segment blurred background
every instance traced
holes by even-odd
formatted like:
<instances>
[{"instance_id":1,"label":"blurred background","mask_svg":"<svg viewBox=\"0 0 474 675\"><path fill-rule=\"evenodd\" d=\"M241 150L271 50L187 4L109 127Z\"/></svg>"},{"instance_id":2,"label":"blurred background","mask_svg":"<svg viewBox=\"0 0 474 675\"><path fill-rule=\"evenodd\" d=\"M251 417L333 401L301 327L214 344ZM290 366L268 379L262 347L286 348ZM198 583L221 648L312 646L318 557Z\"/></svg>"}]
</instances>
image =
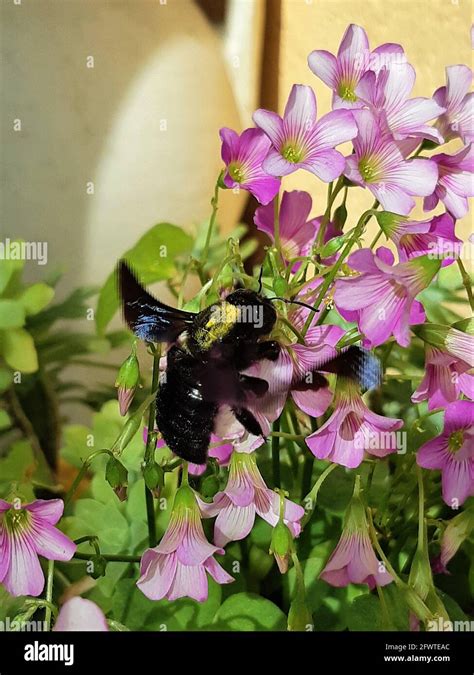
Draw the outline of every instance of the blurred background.
<instances>
[{"instance_id":1,"label":"blurred background","mask_svg":"<svg viewBox=\"0 0 474 675\"><path fill-rule=\"evenodd\" d=\"M401 42L418 75L413 95L429 96L444 83L445 65L472 62L469 31L472 20L472 2L463 0L2 0L3 83L2 126L3 167L1 236L48 241L49 266L59 266L66 272L57 293L63 294L81 284L102 284L119 256L153 224L165 220L191 230L209 216L209 200L221 165L218 129L227 125L239 131L251 124L251 113L257 106L282 111L292 83L310 84L316 92L320 115L330 109L330 92L309 70L305 61L311 50L323 48L335 53L347 24L353 22L365 26L372 46L387 42ZM229 232L241 218L251 223L252 205L246 204L246 194L224 193L218 217L225 231ZM312 193L314 216L324 211L325 187L306 172L298 172L284 180L285 189L303 188ZM350 190L349 205L359 213L373 201L368 191ZM464 238L473 227L468 219L458 224L458 235ZM42 270L30 262L25 272L27 279L36 277Z\"/></svg>"}]
</instances>

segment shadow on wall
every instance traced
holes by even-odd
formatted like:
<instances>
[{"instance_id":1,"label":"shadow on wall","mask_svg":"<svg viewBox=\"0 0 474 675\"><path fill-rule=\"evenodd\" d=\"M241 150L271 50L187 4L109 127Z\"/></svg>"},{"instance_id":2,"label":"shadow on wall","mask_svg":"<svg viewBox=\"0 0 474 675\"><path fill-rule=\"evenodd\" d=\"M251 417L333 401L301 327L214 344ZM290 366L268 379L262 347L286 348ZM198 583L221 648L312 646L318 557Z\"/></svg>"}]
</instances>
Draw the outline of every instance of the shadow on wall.
<instances>
[{"instance_id":1,"label":"shadow on wall","mask_svg":"<svg viewBox=\"0 0 474 675\"><path fill-rule=\"evenodd\" d=\"M221 53L219 38L192 0L177 0L163 4L146 0L43 0L36 2L25 0L19 5L3 3L4 41L4 93L2 131L6 171L3 199L2 236L48 242L48 271L61 267L67 272L62 293L79 284L102 283L119 255L153 224L165 219L188 228L208 217L210 196L221 164L218 129L225 125L240 129L241 123ZM226 193L221 212L224 226L228 229L236 222L243 205L243 197ZM27 272L34 278L39 272L31 263ZM21 120L21 131L13 131L14 120Z\"/></svg>"}]
</instances>

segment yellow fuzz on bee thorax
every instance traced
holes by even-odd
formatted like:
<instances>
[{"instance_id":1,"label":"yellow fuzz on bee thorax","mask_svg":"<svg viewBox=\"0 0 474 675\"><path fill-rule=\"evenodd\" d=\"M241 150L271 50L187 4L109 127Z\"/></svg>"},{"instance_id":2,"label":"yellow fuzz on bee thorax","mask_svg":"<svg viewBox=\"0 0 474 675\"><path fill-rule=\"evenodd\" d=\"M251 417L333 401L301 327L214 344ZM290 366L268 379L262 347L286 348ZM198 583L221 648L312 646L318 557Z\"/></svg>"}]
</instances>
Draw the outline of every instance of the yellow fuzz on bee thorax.
<instances>
[{"instance_id":1,"label":"yellow fuzz on bee thorax","mask_svg":"<svg viewBox=\"0 0 474 675\"><path fill-rule=\"evenodd\" d=\"M208 320L205 325L196 331L195 339L202 349L208 349L215 342L220 340L228 334L239 318L239 307L226 302L220 304L215 306L212 310Z\"/></svg>"}]
</instances>

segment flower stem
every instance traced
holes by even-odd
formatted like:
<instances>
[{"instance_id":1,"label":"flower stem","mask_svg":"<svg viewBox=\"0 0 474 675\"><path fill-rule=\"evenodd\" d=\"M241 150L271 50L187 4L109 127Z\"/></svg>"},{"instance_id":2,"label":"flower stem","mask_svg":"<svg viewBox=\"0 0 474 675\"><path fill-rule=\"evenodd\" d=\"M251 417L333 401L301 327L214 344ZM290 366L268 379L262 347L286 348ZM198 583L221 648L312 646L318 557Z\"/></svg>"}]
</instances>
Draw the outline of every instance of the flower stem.
<instances>
[{"instance_id":1,"label":"flower stem","mask_svg":"<svg viewBox=\"0 0 474 675\"><path fill-rule=\"evenodd\" d=\"M421 468L417 463L416 468L417 472L418 488L418 551L424 551L425 532L424 511L424 489L423 476Z\"/></svg>"},{"instance_id":2,"label":"flower stem","mask_svg":"<svg viewBox=\"0 0 474 675\"><path fill-rule=\"evenodd\" d=\"M107 454L112 456L111 450L105 449L100 449L90 454L84 461L82 466L72 484L70 488L66 494L64 500L64 508L66 508L79 485L85 476L94 458L102 454Z\"/></svg>"},{"instance_id":3,"label":"flower stem","mask_svg":"<svg viewBox=\"0 0 474 675\"><path fill-rule=\"evenodd\" d=\"M218 200L220 183L224 173L222 170L216 182L213 196L211 202L212 210L205 241L198 269L199 276L202 284L206 282L204 271L204 267L207 262L209 251L211 241L216 219L218 208Z\"/></svg>"},{"instance_id":4,"label":"flower stem","mask_svg":"<svg viewBox=\"0 0 474 675\"><path fill-rule=\"evenodd\" d=\"M349 253L356 242L360 237L366 224L370 218L375 213L375 209L371 208L362 214L354 230L353 234L342 251L340 256L330 271L326 276L314 305L314 309L313 312L309 312L306 322L301 332L303 336L305 335L310 326L313 319L314 313L318 310L321 303L325 296L327 291L333 282L346 257Z\"/></svg>"},{"instance_id":5,"label":"flower stem","mask_svg":"<svg viewBox=\"0 0 474 675\"><path fill-rule=\"evenodd\" d=\"M318 494L320 489L322 485L326 479L334 469L336 469L339 465L335 463L330 463L319 477L311 490L303 500L305 504L309 502L311 504L311 508L307 511L301 522L302 528L308 523L311 518L315 508Z\"/></svg>"},{"instance_id":6,"label":"flower stem","mask_svg":"<svg viewBox=\"0 0 474 675\"><path fill-rule=\"evenodd\" d=\"M45 599L47 603L45 609L45 618L46 630L49 631L51 630L51 622L52 608L51 610L53 591L54 567L54 560L49 560L48 563L47 579L46 586L46 595Z\"/></svg>"},{"instance_id":7,"label":"flower stem","mask_svg":"<svg viewBox=\"0 0 474 675\"><path fill-rule=\"evenodd\" d=\"M303 434L294 434L286 432L276 431L272 431L270 434L272 438L281 438L294 441L296 442L300 442L304 441L305 437Z\"/></svg>"},{"instance_id":8,"label":"flower stem","mask_svg":"<svg viewBox=\"0 0 474 675\"><path fill-rule=\"evenodd\" d=\"M340 177L333 189L333 184L332 182L328 184L327 199L327 207L320 224L317 240L318 247L322 247L324 241L324 237L327 225L330 221L331 215L331 210L334 202L337 196L341 190L344 186L344 182L342 177Z\"/></svg>"},{"instance_id":9,"label":"flower stem","mask_svg":"<svg viewBox=\"0 0 474 675\"><path fill-rule=\"evenodd\" d=\"M272 438L271 445L272 459L272 463L273 481L274 487L280 487L281 478L280 473L280 465L279 438L282 433L285 433L279 431L280 427L280 419L278 418L273 424Z\"/></svg>"},{"instance_id":10,"label":"flower stem","mask_svg":"<svg viewBox=\"0 0 474 675\"><path fill-rule=\"evenodd\" d=\"M156 440L153 433L152 434L155 425L156 407L156 392L159 380L159 364L161 353L159 348L155 347L153 358L153 365L151 390L154 394L149 404L148 425L148 435L144 458L145 464L153 459L156 445ZM156 545L156 527L153 492L145 485L145 498L147 518L149 546L152 548Z\"/></svg>"},{"instance_id":11,"label":"flower stem","mask_svg":"<svg viewBox=\"0 0 474 675\"><path fill-rule=\"evenodd\" d=\"M120 562L137 563L141 561L141 556L137 556L117 554L102 554L101 552L101 557L110 562ZM92 555L88 553L82 553L76 552L73 557L74 559L81 560L89 561Z\"/></svg>"},{"instance_id":12,"label":"flower stem","mask_svg":"<svg viewBox=\"0 0 474 675\"><path fill-rule=\"evenodd\" d=\"M474 297L472 289L470 277L461 259L459 257L456 259L461 275L463 284L465 288L471 308L474 312Z\"/></svg>"}]
</instances>

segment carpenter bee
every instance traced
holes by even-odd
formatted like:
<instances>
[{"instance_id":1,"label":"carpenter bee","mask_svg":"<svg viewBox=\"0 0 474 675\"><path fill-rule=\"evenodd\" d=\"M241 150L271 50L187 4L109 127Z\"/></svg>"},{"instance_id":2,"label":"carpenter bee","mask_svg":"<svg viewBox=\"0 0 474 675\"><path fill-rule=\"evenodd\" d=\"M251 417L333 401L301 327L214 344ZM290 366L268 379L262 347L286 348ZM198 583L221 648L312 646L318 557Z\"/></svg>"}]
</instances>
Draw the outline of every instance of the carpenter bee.
<instances>
[{"instance_id":1,"label":"carpenter bee","mask_svg":"<svg viewBox=\"0 0 474 675\"><path fill-rule=\"evenodd\" d=\"M225 298L196 313L170 307L150 295L124 261L120 261L118 268L118 283L124 318L129 328L142 340L170 344L166 357L166 375L158 389L156 403L156 422L166 444L179 457L197 464L205 464L210 440L220 408L224 405L230 407L235 417L250 434L263 435L260 424L248 406L249 400L256 401L267 393L269 386L266 380L244 374L245 370L262 359L277 360L280 353L279 342L268 338L277 320L277 313L271 301L277 298L266 298L261 293L242 288L233 291ZM366 389L377 384L381 376L377 358L353 345L317 369L357 379ZM317 395L317 390L327 384L327 380L318 372L313 379L312 387Z\"/></svg>"}]
</instances>

